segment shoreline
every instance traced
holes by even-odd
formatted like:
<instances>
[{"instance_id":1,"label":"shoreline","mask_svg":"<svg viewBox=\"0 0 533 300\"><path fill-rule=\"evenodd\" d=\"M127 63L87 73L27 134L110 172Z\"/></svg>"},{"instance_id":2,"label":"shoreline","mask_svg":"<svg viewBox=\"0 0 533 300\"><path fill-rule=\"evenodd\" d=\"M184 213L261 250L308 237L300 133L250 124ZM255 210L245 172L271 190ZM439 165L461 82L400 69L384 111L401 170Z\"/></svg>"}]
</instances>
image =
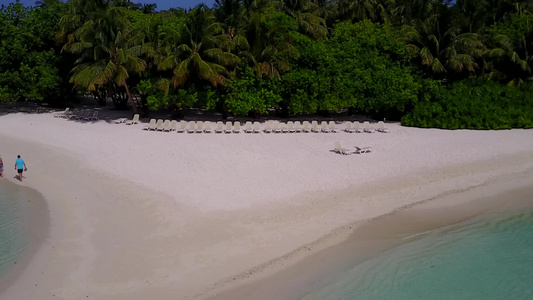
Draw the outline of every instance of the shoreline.
<instances>
[{"instance_id":1,"label":"shoreline","mask_svg":"<svg viewBox=\"0 0 533 300\"><path fill-rule=\"evenodd\" d=\"M75 299L79 298L106 299L185 299L202 298L226 289L236 281L240 284L260 276L246 276L246 271L266 265L276 270L338 243L350 235L350 226L358 226L371 219L451 191L461 190L529 170L533 167L533 131L513 130L502 132L443 131L406 128L391 123L389 134L313 134L255 135L239 134L223 135L160 133L142 131L143 124L128 126L99 121L92 123L62 120L47 114L33 115L15 114L0 117L0 137L5 143L1 150L4 158L20 153L30 168L23 184L39 191L46 199L50 212L50 235L24 271L2 296L11 299ZM375 151L368 155L341 156L330 152L334 140L341 140L343 144L368 145ZM245 274L234 281L235 274ZM286 261L275 261L284 256Z\"/></svg>"},{"instance_id":2,"label":"shoreline","mask_svg":"<svg viewBox=\"0 0 533 300\"><path fill-rule=\"evenodd\" d=\"M15 265L7 269L5 273L1 275L0 286L0 295L8 289L13 283L17 281L31 262L46 240L50 230L50 222L48 206L45 198L38 191L28 187L20 186L15 183L6 180L1 184L10 185L12 188L22 190L25 195L23 201L27 199L27 201L31 202L28 206L29 224L27 224L27 232L25 233L27 240L27 245L19 257L16 258Z\"/></svg>"},{"instance_id":3,"label":"shoreline","mask_svg":"<svg viewBox=\"0 0 533 300\"><path fill-rule=\"evenodd\" d=\"M488 214L524 210L533 210L533 184L533 168L524 173L516 174L464 190L456 191L404 207L399 208L391 212L365 221L352 223L338 230L351 232L336 243L306 256L295 257L293 261L284 257L277 259L277 268L265 268L264 272L249 271L241 275L241 281L234 283L230 280L211 292L202 296L208 299L244 299L265 300L274 298L279 299L299 299L317 288L327 284L346 269L377 257L381 254L398 246L415 241L434 231L456 226L479 218ZM314 243L304 246L304 250L316 245L320 246L320 239Z\"/></svg>"}]
</instances>

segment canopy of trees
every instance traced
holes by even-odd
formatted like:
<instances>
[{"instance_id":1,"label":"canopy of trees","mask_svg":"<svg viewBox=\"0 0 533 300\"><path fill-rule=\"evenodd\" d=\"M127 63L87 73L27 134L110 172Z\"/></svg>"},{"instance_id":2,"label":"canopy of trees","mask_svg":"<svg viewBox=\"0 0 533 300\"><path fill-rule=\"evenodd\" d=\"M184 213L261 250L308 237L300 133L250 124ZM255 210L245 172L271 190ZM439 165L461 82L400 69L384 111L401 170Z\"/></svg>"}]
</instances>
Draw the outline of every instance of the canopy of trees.
<instances>
[{"instance_id":1,"label":"canopy of trees","mask_svg":"<svg viewBox=\"0 0 533 300\"><path fill-rule=\"evenodd\" d=\"M533 127L532 99L533 31L533 0L459 0L452 3L445 0L334 0L217 0L212 8L201 5L189 10L179 8L156 12L155 5L134 4L128 0L71 0L66 3L56 0L42 0L30 9L18 3L0 7L0 102L41 101L59 105L75 93L90 93L103 106L111 98L117 109L131 108L136 111L167 109L177 116L192 108L219 111L223 116L277 113L283 116L344 111L370 115L374 117L401 120L405 125L426 127L486 129L490 128Z\"/></svg>"}]
</instances>

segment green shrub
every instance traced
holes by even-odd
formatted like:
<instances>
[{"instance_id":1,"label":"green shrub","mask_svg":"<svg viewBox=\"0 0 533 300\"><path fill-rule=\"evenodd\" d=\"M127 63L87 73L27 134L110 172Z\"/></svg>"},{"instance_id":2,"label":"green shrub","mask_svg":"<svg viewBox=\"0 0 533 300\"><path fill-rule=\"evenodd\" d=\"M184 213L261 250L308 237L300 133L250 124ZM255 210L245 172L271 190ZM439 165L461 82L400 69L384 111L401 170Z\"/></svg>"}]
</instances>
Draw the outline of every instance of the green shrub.
<instances>
[{"instance_id":1,"label":"green shrub","mask_svg":"<svg viewBox=\"0 0 533 300\"><path fill-rule=\"evenodd\" d=\"M441 86L432 86L428 92L431 96L429 101L424 101L417 103L413 110L402 118L402 124L406 126L423 127L433 127L447 129L475 129L479 130L521 128L533 128L533 100L531 96L533 91L533 85L525 85L520 87L503 85L491 81L471 80L466 80L453 84L449 87Z\"/></svg>"}]
</instances>

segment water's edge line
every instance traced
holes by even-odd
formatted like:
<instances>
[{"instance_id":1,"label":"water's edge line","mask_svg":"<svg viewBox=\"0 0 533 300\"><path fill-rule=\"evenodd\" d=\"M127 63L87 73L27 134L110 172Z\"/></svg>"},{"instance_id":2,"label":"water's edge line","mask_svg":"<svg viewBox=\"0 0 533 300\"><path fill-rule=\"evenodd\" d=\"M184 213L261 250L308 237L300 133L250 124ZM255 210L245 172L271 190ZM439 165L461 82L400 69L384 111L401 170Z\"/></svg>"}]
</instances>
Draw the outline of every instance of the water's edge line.
<instances>
[{"instance_id":1,"label":"water's edge line","mask_svg":"<svg viewBox=\"0 0 533 300\"><path fill-rule=\"evenodd\" d=\"M5 273L1 275L0 280L0 296L21 276L36 254L41 249L49 235L50 229L50 216L47 199L40 193L36 190L26 186L21 186L7 180L1 184L9 185L17 189L21 189L28 194L28 198L30 202L29 209L28 241L27 246L17 258L13 266L9 267Z\"/></svg>"},{"instance_id":2,"label":"water's edge line","mask_svg":"<svg viewBox=\"0 0 533 300\"><path fill-rule=\"evenodd\" d=\"M334 229L331 233L311 242L301 246L286 254L272 259L243 272L233 275L218 282L204 293L196 295L200 298L214 298L229 299L235 295L234 292L244 289L249 289L251 286L258 285L262 282L267 282L272 278L285 271L296 267L300 262L314 257L335 247L339 247L353 239L355 234L364 227L370 227L375 223L381 220L415 208L440 202L439 200L446 197L451 197L461 195L469 192L473 190L487 188L499 184L506 179L510 184L513 180L510 178L521 177L527 173L529 179L533 179L533 169L529 168L523 171L505 174L484 182L466 187L447 191L429 198L396 208L389 212L375 217L364 220L359 220ZM455 225L475 218L488 212L486 207L482 208L480 207L477 213L469 217L426 231L421 232L411 236L414 238L424 235L432 231ZM531 187L527 183L518 184L497 194L502 195L526 188ZM463 202L452 206L458 207L470 203L476 203L483 201L483 197L476 197L467 199ZM319 248L320 250L310 253L307 251L313 250ZM298 256L303 253L309 253L300 257ZM405 240L409 239L404 237Z\"/></svg>"}]
</instances>

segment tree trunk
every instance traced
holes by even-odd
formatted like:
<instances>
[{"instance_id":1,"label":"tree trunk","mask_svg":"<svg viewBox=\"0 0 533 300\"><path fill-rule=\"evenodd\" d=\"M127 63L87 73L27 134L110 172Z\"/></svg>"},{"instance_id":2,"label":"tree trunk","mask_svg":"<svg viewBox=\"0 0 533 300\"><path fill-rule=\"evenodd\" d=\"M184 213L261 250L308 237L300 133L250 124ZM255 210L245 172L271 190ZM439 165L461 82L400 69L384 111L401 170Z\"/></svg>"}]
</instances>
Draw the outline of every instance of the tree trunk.
<instances>
[{"instance_id":1,"label":"tree trunk","mask_svg":"<svg viewBox=\"0 0 533 300\"><path fill-rule=\"evenodd\" d=\"M123 84L125 88L128 98L128 99L134 110L134 113L138 114L138 108L131 94L128 86L125 80L123 83Z\"/></svg>"}]
</instances>

